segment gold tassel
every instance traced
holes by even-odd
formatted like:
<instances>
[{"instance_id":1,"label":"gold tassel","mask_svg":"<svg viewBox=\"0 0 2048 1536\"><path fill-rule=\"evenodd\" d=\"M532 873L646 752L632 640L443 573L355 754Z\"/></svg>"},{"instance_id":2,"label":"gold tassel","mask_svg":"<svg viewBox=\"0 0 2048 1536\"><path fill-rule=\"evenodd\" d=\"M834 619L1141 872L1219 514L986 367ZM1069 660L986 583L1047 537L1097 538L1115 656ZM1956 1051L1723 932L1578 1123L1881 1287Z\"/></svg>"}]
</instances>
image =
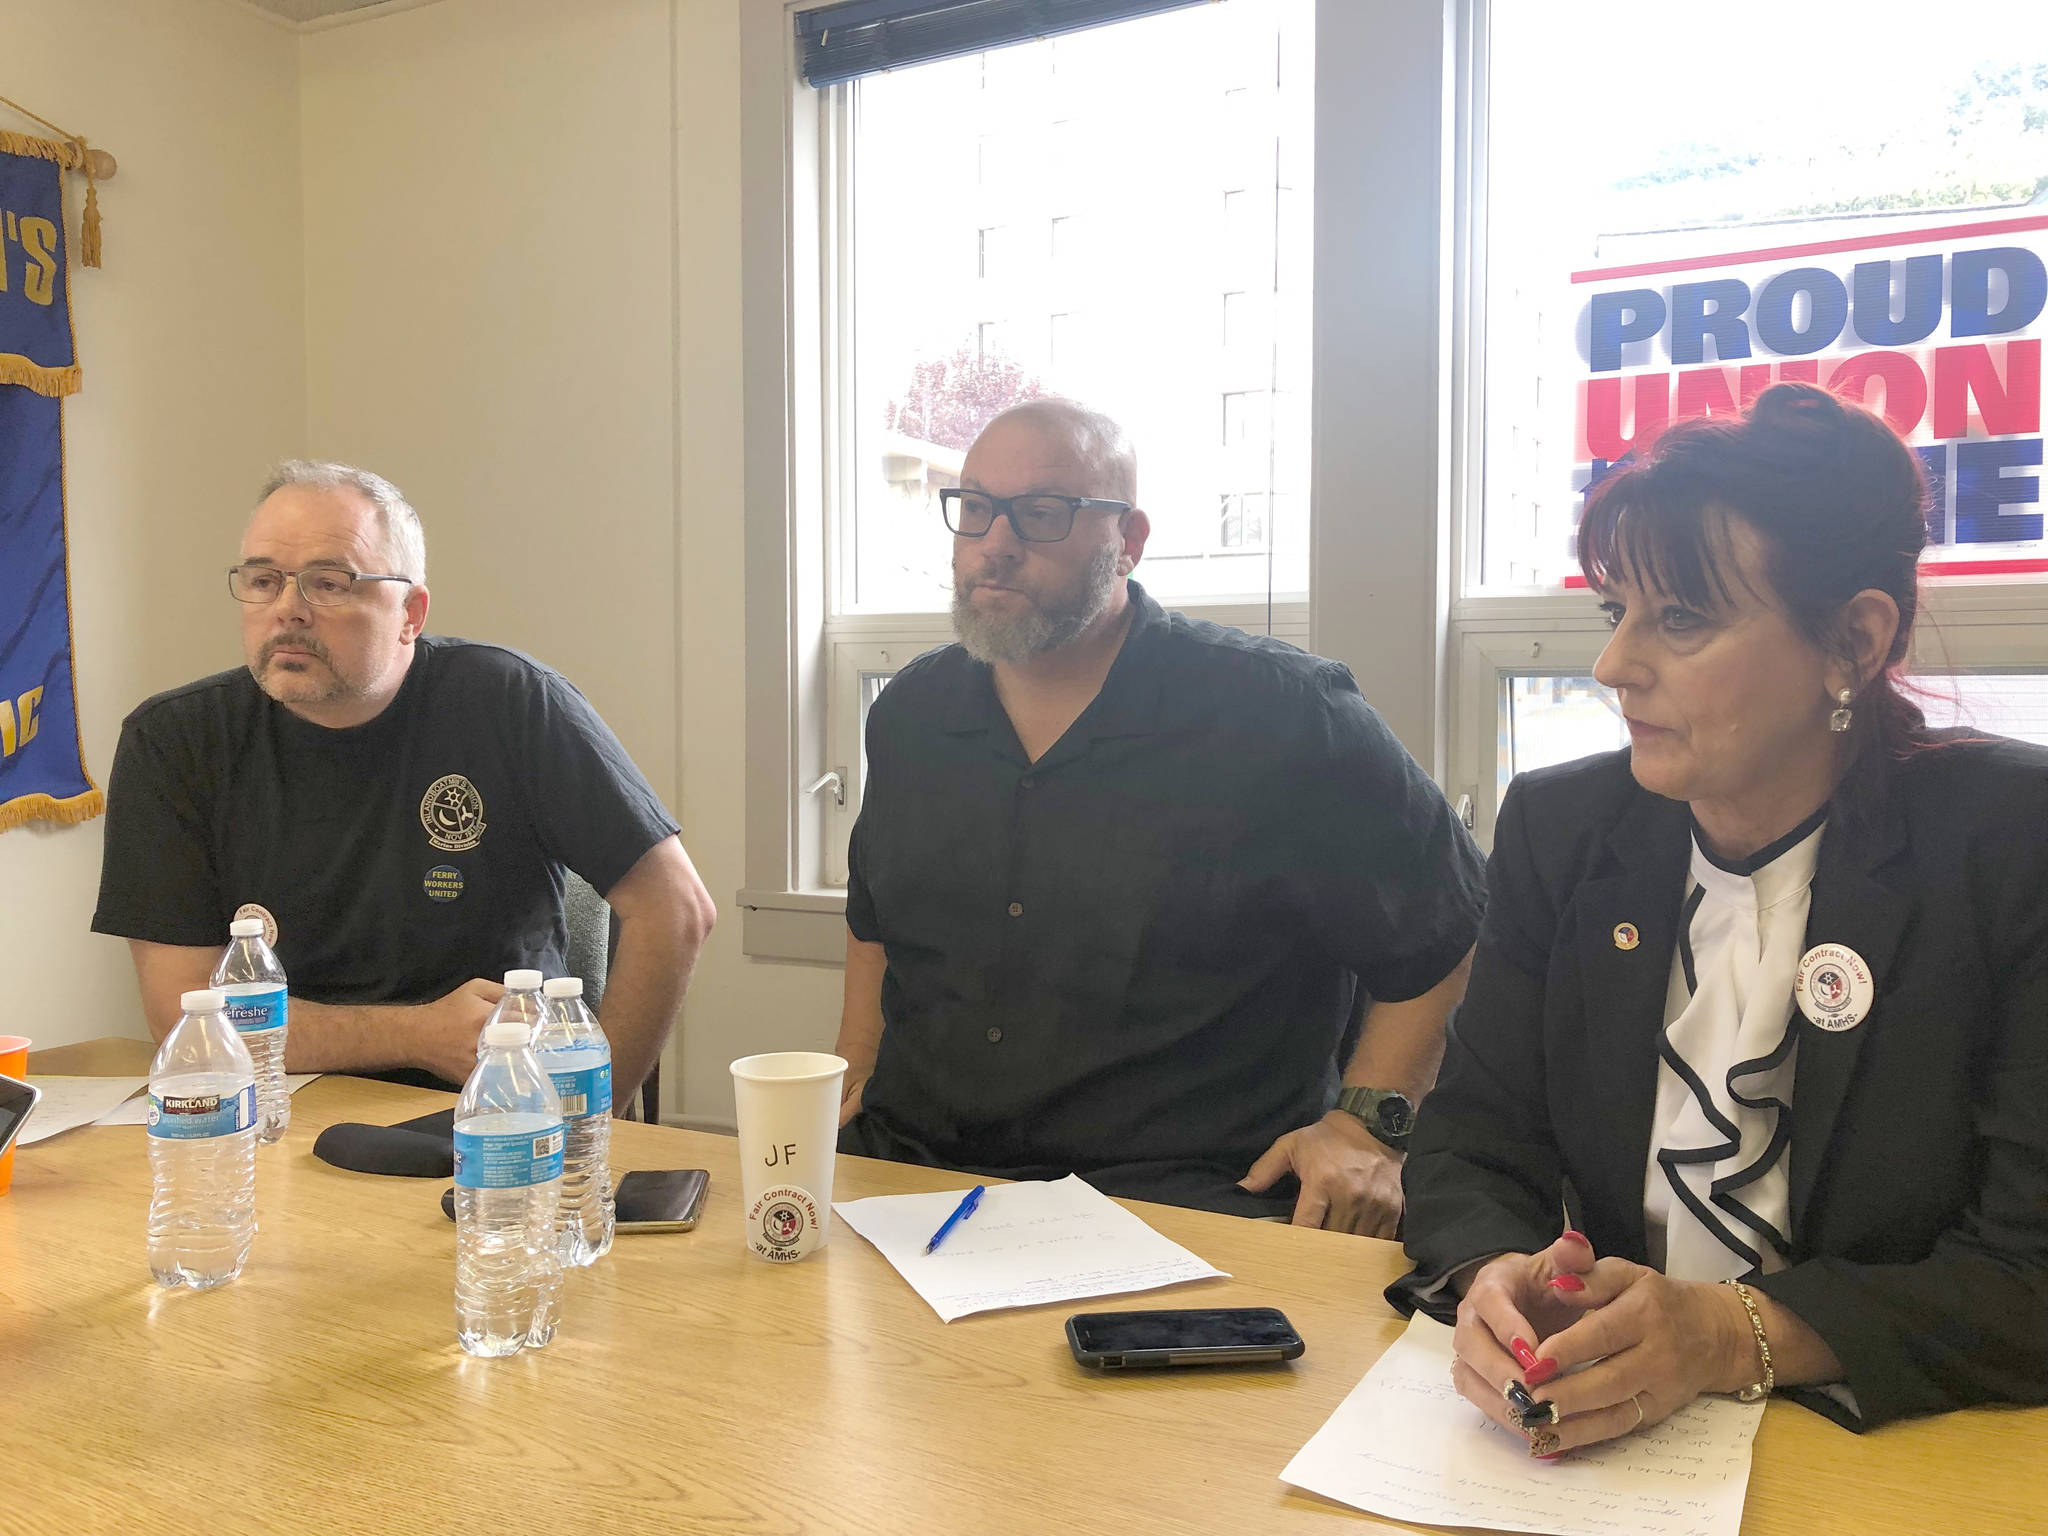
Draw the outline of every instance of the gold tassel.
<instances>
[{"instance_id":1,"label":"gold tassel","mask_svg":"<svg viewBox=\"0 0 2048 1536\"><path fill-rule=\"evenodd\" d=\"M48 160L64 168L77 168L71 165L73 150L71 145L7 130L0 130L0 152L21 156Z\"/></svg>"},{"instance_id":2,"label":"gold tassel","mask_svg":"<svg viewBox=\"0 0 2048 1536\"><path fill-rule=\"evenodd\" d=\"M48 397L55 398L79 392L81 385L81 370L77 364L60 367L38 365L20 354L0 354L0 385L21 386Z\"/></svg>"},{"instance_id":3,"label":"gold tassel","mask_svg":"<svg viewBox=\"0 0 2048 1536\"><path fill-rule=\"evenodd\" d=\"M73 139L87 183L87 190L80 232L80 259L83 266L91 268L101 268L102 247L101 220L91 154L86 140L80 137Z\"/></svg>"},{"instance_id":4,"label":"gold tassel","mask_svg":"<svg viewBox=\"0 0 2048 1536\"><path fill-rule=\"evenodd\" d=\"M60 800L44 794L30 794L0 805L0 833L37 819L68 825L76 825L103 814L105 808L104 793L98 789L91 789L82 794Z\"/></svg>"},{"instance_id":5,"label":"gold tassel","mask_svg":"<svg viewBox=\"0 0 2048 1536\"><path fill-rule=\"evenodd\" d=\"M0 130L0 152L49 160L63 169L82 171L87 181L87 195L81 223L78 253L82 266L97 268L101 266L102 248L101 222L96 183L88 144L83 138L73 137L61 142Z\"/></svg>"}]
</instances>

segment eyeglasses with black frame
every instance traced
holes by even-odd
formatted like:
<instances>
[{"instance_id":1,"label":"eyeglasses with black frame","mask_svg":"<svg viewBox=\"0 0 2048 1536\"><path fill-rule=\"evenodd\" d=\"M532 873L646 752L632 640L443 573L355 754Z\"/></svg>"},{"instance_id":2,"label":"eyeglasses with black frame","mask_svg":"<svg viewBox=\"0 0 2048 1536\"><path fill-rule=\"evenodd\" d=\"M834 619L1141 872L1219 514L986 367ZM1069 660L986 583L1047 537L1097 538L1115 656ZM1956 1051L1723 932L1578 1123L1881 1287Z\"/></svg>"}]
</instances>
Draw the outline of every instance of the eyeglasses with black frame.
<instances>
[{"instance_id":1,"label":"eyeglasses with black frame","mask_svg":"<svg viewBox=\"0 0 2048 1536\"><path fill-rule=\"evenodd\" d=\"M1112 509L1120 514L1134 509L1131 503L1119 500L1076 497L1047 493L1034 493L1005 498L950 486L938 492L942 514L949 531L967 538L985 537L999 516L1006 517L1020 542L1047 543L1059 542L1069 537L1077 514L1082 510Z\"/></svg>"},{"instance_id":2,"label":"eyeglasses with black frame","mask_svg":"<svg viewBox=\"0 0 2048 1536\"><path fill-rule=\"evenodd\" d=\"M286 581L295 581L303 601L312 606L340 606L352 599L357 582L398 582L412 584L406 576L357 572L340 567L316 566L290 572L263 564L244 563L227 569L229 593L244 604L261 605L272 603L282 594Z\"/></svg>"}]
</instances>

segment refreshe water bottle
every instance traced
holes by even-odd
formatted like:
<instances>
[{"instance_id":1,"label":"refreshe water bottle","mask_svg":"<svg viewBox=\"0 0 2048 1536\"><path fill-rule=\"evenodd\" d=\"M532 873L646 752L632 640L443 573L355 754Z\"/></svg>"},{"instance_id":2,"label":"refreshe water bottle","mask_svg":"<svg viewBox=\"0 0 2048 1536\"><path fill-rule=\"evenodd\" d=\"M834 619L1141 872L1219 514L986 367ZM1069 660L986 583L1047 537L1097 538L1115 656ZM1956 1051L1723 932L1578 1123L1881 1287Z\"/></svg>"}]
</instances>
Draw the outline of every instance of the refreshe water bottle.
<instances>
[{"instance_id":1,"label":"refreshe water bottle","mask_svg":"<svg viewBox=\"0 0 2048 1536\"><path fill-rule=\"evenodd\" d=\"M282 1137L290 1124L291 1104L284 1074L288 1020L288 991L285 971L265 939L262 918L235 919L230 925L231 941L212 972L211 986L225 994L227 1014L254 1063L261 1142L269 1145Z\"/></svg>"},{"instance_id":2,"label":"refreshe water bottle","mask_svg":"<svg viewBox=\"0 0 2048 1536\"><path fill-rule=\"evenodd\" d=\"M456 1311L459 1343L470 1355L501 1356L548 1343L554 1332L562 1272L554 1235L561 1188L564 1140L560 1101L552 1082L531 1053L529 1027L516 1021L495 1021L486 1026L484 1053L458 1100L454 1122L457 1236Z\"/></svg>"},{"instance_id":3,"label":"refreshe water bottle","mask_svg":"<svg viewBox=\"0 0 2048 1536\"><path fill-rule=\"evenodd\" d=\"M252 1058L225 1014L225 999L217 989L182 993L183 1018L159 1047L150 1070L146 1124L154 1187L147 1221L150 1268L159 1284L208 1289L234 1279L244 1267L256 1231L255 1200L256 1091Z\"/></svg>"},{"instance_id":4,"label":"refreshe water bottle","mask_svg":"<svg viewBox=\"0 0 2048 1536\"><path fill-rule=\"evenodd\" d=\"M537 1034L545 1018L545 1006L541 991L543 983L542 972L532 969L514 969L503 974L504 995L488 1017L485 1027L498 1022L518 1022L527 1026L530 1038ZM486 1051L485 1035L480 1033L478 1043L478 1060L482 1059Z\"/></svg>"},{"instance_id":5,"label":"refreshe water bottle","mask_svg":"<svg viewBox=\"0 0 2048 1536\"><path fill-rule=\"evenodd\" d=\"M551 1077L562 1102L566 1140L562 1190L558 1219L558 1249L565 1265L588 1266L609 1252L614 1236L615 1210L608 1164L611 1102L611 1056L607 1037L582 998L583 984L579 978L551 978L543 984L546 1018L534 1042L535 1055Z\"/></svg>"}]
</instances>

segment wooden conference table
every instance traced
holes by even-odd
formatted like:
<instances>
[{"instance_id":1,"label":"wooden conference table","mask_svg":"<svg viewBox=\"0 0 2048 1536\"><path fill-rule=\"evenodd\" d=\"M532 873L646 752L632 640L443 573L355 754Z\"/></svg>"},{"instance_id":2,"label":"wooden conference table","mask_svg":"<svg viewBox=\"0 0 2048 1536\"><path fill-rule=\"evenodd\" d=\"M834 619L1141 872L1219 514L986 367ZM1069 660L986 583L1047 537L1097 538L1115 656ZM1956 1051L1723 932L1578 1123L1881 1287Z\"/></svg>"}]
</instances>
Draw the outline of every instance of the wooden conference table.
<instances>
[{"instance_id":1,"label":"wooden conference table","mask_svg":"<svg viewBox=\"0 0 2048 1536\"><path fill-rule=\"evenodd\" d=\"M606 1262L570 1277L559 1338L547 1350L495 1361L465 1358L453 1339L453 1229L438 1209L443 1182L351 1175L311 1156L314 1134L336 1120L389 1123L447 1104L445 1094L328 1077L297 1094L291 1132L259 1157L259 1237L242 1278L210 1294L159 1291L143 1259L148 1166L139 1129L84 1128L20 1152L12 1194L0 1199L0 1529L12 1536L83 1536L125 1530L365 1533L655 1531L668 1533L1185 1532L1406 1529L1288 1490L1276 1476L1402 1327L1379 1293L1404 1265L1394 1244L1157 1206L1138 1207L1150 1223L1235 1277L1102 1305L1275 1305L1288 1312L1310 1346L1296 1365L1263 1371L1100 1378L1073 1364L1061 1332L1066 1306L941 1322L874 1250L840 1223L824 1253L785 1269L759 1262L741 1247L735 1143L724 1137L624 1122L614 1131L615 1168L708 1166L712 1190L695 1233L622 1237ZM1758 1436L1744 1532L2035 1534L2048 1527L2048 1411L1975 1410L1856 1437L1782 1401L1770 1406ZM962 1187L959 1176L842 1157L836 1197ZM140 1074L148 1058L140 1042L106 1040L32 1056L35 1072Z\"/></svg>"}]
</instances>

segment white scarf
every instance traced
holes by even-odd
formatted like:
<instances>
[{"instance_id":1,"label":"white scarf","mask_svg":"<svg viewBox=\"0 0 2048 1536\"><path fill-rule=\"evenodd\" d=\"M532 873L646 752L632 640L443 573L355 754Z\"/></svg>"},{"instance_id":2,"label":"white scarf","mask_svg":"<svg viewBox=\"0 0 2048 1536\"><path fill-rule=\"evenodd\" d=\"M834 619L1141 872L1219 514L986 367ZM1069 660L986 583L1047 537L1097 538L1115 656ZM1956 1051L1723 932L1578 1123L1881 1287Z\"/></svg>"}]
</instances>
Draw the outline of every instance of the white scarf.
<instances>
[{"instance_id":1,"label":"white scarf","mask_svg":"<svg viewBox=\"0 0 2048 1536\"><path fill-rule=\"evenodd\" d=\"M1793 986L1802 954L1824 812L1734 870L1707 857L1695 832L1680 933L1668 985L1655 1114L1646 1173L1644 1208L1650 1260L1674 1279L1719 1280L1784 1269L1790 1244L1789 1177L1790 1116L1796 1053Z\"/></svg>"}]
</instances>

